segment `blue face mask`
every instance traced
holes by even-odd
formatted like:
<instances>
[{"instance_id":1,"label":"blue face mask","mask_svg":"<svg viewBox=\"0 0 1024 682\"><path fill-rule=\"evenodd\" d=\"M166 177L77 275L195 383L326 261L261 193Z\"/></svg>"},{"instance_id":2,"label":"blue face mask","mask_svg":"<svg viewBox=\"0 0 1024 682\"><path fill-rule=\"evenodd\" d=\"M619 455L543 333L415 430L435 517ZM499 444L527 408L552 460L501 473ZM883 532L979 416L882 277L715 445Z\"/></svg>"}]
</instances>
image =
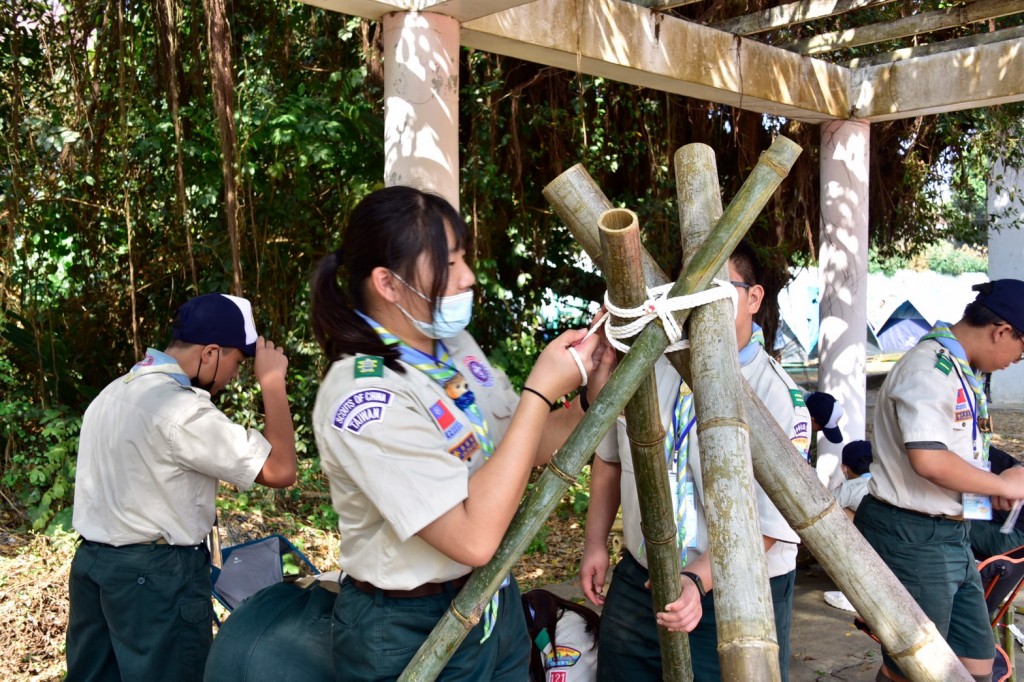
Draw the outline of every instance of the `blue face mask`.
<instances>
[{"instance_id":1,"label":"blue face mask","mask_svg":"<svg viewBox=\"0 0 1024 682\"><path fill-rule=\"evenodd\" d=\"M467 327L472 317L473 299L473 293L472 290L463 293L442 297L438 303L438 308L434 311L431 322L425 322L418 320L414 317L400 305L396 303L397 307L413 324L418 330L426 336L433 339L441 339L453 337ZM429 298L395 273L392 273L411 290L429 303Z\"/></svg>"}]
</instances>

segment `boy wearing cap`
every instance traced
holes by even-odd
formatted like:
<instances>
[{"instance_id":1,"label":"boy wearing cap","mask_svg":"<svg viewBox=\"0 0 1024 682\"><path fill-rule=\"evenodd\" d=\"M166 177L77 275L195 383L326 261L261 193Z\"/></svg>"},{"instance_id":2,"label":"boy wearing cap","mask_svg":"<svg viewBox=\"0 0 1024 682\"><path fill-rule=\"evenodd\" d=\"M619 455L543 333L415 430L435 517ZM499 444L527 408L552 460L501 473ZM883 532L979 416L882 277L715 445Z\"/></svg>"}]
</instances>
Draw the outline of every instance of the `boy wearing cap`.
<instances>
[{"instance_id":1,"label":"boy wearing cap","mask_svg":"<svg viewBox=\"0 0 1024 682\"><path fill-rule=\"evenodd\" d=\"M1024 281L1005 279L974 286L979 295L966 307L962 319L953 326L940 322L895 364L884 381L876 404L874 422L874 456L868 493L856 512L854 523L911 594L976 680L991 680L994 643L979 576L970 547L966 519L990 520L993 506L1004 509L1011 500L1024 498L1024 468L1011 468L997 475L991 472L988 461L991 427L984 390L984 376L1020 360L1024 349ZM877 680L903 679L895 662L883 649L883 662Z\"/></svg>"},{"instance_id":2,"label":"boy wearing cap","mask_svg":"<svg viewBox=\"0 0 1024 682\"><path fill-rule=\"evenodd\" d=\"M843 438L841 431L838 427L839 420L844 414L842 407L831 394L823 392L814 392L805 394L805 402L812 421L813 431L821 431L828 441L834 444L842 443Z\"/></svg>"},{"instance_id":3,"label":"boy wearing cap","mask_svg":"<svg viewBox=\"0 0 1024 682\"><path fill-rule=\"evenodd\" d=\"M861 501L867 493L868 483L871 477L870 466L873 458L871 444L866 440L854 440L843 447L841 465L841 471L845 479L835 493L837 501L848 517L852 520Z\"/></svg>"},{"instance_id":4,"label":"boy wearing cap","mask_svg":"<svg viewBox=\"0 0 1024 682\"><path fill-rule=\"evenodd\" d=\"M77 464L73 524L82 539L72 564L69 586L70 608L67 641L68 680L116 679L135 680L201 680L211 640L210 559L204 540L214 524L218 481L223 480L245 490L255 481L274 488L293 484L296 470L294 438L285 380L288 361L281 348L256 334L249 301L231 295L209 294L190 299L177 312L170 346L163 352L153 349L124 376L110 383L89 406L83 418ZM245 357L255 357L254 373L262 391L266 419L263 434L231 422L210 400L235 377Z\"/></svg>"},{"instance_id":5,"label":"boy wearing cap","mask_svg":"<svg viewBox=\"0 0 1024 682\"><path fill-rule=\"evenodd\" d=\"M721 678L710 558L704 508L701 463L690 390L666 358L660 358L654 365L662 421L666 423L666 449L678 522L682 521L679 505L685 505L682 591L679 598L655 615L647 585L648 572L633 463L624 421L600 444L593 463L584 552L580 567L581 585L586 597L602 607L602 631L615 634L602 639L598 652L598 681L663 679L657 626L689 633L694 682L715 682ZM810 420L802 394L782 368L765 352L763 332L752 320L759 309L765 292L758 282L757 260L750 246L743 241L731 255L728 265L730 279L739 292L735 332L738 346L740 371L805 459L810 438ZM756 481L755 494L765 550L778 641L781 677L788 680L789 647L798 537ZM607 537L621 501L625 546L606 597L603 592L609 563Z\"/></svg>"}]
</instances>

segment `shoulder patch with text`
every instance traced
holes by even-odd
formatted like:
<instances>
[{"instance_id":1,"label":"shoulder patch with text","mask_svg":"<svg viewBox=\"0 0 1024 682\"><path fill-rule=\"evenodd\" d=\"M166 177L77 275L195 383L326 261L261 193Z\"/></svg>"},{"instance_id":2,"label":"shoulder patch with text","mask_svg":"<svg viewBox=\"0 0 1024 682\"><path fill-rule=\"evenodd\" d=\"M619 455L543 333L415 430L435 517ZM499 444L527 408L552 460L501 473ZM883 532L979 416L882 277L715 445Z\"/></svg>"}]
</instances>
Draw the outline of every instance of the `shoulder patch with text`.
<instances>
[{"instance_id":1,"label":"shoulder patch with text","mask_svg":"<svg viewBox=\"0 0 1024 682\"><path fill-rule=\"evenodd\" d=\"M957 390L956 402L954 410L954 421L959 422L969 421L973 419L973 415L965 393L962 387Z\"/></svg>"},{"instance_id":2,"label":"shoulder patch with text","mask_svg":"<svg viewBox=\"0 0 1024 682\"><path fill-rule=\"evenodd\" d=\"M464 362L467 369L482 386L490 388L494 383L494 377L487 365L477 357L471 355L465 357Z\"/></svg>"},{"instance_id":3,"label":"shoulder patch with text","mask_svg":"<svg viewBox=\"0 0 1024 682\"><path fill-rule=\"evenodd\" d=\"M368 424L382 421L386 410L393 400L393 393L383 389L365 389L352 392L341 401L335 410L332 423L333 427L339 430L344 430L357 434Z\"/></svg>"},{"instance_id":4,"label":"shoulder patch with text","mask_svg":"<svg viewBox=\"0 0 1024 682\"><path fill-rule=\"evenodd\" d=\"M382 377L383 373L383 358L379 356L357 356L354 361L354 378Z\"/></svg>"},{"instance_id":5,"label":"shoulder patch with text","mask_svg":"<svg viewBox=\"0 0 1024 682\"><path fill-rule=\"evenodd\" d=\"M473 453L480 449L480 447L475 434L471 433L457 445L449 450L450 454L456 456L463 461L469 461Z\"/></svg>"}]
</instances>

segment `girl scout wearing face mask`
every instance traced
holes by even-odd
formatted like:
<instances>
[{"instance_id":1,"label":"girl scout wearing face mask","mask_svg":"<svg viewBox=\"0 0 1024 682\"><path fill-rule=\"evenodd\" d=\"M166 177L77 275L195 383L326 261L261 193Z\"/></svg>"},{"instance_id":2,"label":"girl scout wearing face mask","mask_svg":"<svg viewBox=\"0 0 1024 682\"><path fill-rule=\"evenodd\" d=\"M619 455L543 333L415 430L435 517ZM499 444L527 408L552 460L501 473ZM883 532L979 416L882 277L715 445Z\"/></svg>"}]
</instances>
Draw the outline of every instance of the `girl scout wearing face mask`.
<instances>
[{"instance_id":1,"label":"girl scout wearing face mask","mask_svg":"<svg viewBox=\"0 0 1024 682\"><path fill-rule=\"evenodd\" d=\"M407 187L390 187L369 195L354 209L340 249L323 260L313 280L312 324L331 365L320 387L314 411L314 432L340 525L340 566L346 574L333 614L333 648L337 680L393 679L400 674L473 570L490 561L516 510L533 467L546 462L582 416L581 406L552 410L557 398L578 388L583 380L573 352L590 378L587 389L592 399L608 377L613 356L598 336L585 338L585 330L566 332L553 341L537 360L520 401L503 373L495 369L465 329L471 318L474 275L466 260L468 230L458 213L445 199ZM516 582L510 578L492 601L483 618L457 650L440 679L524 681L528 677L530 645Z\"/></svg>"}]
</instances>

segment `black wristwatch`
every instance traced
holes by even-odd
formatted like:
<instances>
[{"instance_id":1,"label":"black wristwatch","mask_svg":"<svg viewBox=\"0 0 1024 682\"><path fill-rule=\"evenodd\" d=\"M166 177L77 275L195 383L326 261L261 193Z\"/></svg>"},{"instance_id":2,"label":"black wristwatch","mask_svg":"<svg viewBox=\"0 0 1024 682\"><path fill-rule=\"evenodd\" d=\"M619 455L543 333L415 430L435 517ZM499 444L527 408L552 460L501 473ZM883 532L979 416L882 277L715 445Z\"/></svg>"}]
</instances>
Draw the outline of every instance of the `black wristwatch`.
<instances>
[{"instance_id":1,"label":"black wristwatch","mask_svg":"<svg viewBox=\"0 0 1024 682\"><path fill-rule=\"evenodd\" d=\"M689 578L693 581L697 588L701 597L705 597L707 593L703 584L701 577L697 574L693 572L687 571L682 571L680 574Z\"/></svg>"}]
</instances>

